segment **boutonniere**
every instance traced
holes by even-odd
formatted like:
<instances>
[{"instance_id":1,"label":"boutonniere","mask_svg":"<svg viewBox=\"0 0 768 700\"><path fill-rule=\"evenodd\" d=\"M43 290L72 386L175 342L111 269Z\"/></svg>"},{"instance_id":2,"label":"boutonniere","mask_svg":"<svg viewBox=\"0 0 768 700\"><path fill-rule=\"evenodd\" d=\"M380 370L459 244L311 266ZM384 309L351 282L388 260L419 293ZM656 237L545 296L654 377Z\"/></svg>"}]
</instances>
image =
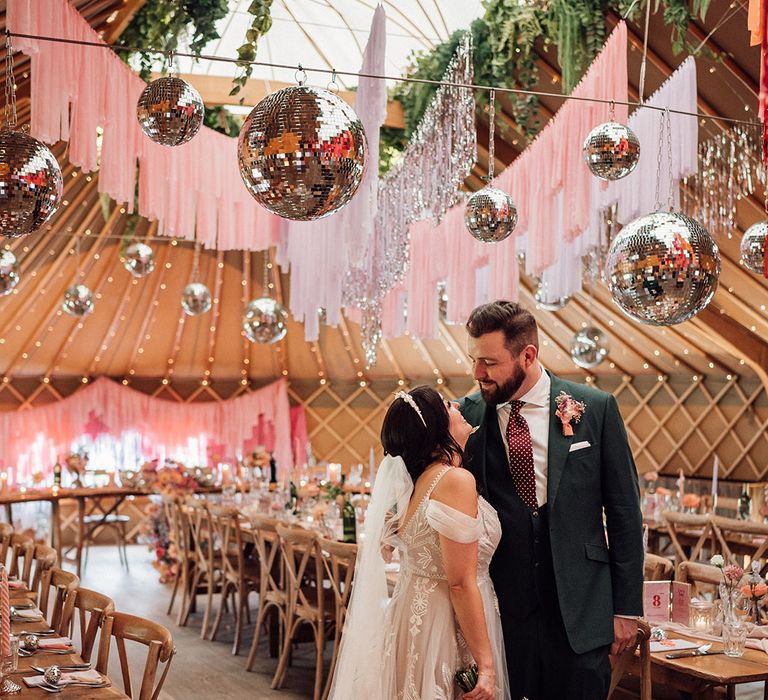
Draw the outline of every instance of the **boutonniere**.
<instances>
[{"instance_id":1,"label":"boutonniere","mask_svg":"<svg viewBox=\"0 0 768 700\"><path fill-rule=\"evenodd\" d=\"M584 403L577 401L571 396L562 390L555 400L557 408L555 415L561 420L564 436L569 437L574 435L572 422L579 423L586 407Z\"/></svg>"}]
</instances>

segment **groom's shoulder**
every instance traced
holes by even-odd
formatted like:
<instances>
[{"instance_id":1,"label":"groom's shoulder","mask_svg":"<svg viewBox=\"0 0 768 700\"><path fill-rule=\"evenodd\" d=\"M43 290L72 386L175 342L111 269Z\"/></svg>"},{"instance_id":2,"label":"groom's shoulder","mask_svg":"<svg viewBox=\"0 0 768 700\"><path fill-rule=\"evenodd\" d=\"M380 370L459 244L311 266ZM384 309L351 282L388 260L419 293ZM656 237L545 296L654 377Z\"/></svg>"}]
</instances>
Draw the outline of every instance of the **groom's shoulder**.
<instances>
[{"instance_id":1,"label":"groom's shoulder","mask_svg":"<svg viewBox=\"0 0 768 700\"><path fill-rule=\"evenodd\" d=\"M483 407L485 405L479 390L475 392L467 395L459 400L459 408L462 413L473 411Z\"/></svg>"}]
</instances>

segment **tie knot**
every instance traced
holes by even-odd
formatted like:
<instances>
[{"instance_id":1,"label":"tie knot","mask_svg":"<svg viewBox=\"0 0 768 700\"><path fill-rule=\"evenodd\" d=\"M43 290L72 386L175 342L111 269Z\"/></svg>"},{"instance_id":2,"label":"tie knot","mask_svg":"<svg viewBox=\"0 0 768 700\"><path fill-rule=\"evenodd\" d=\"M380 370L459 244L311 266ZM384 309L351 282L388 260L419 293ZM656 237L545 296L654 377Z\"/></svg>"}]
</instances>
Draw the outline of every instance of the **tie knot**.
<instances>
[{"instance_id":1,"label":"tie knot","mask_svg":"<svg viewBox=\"0 0 768 700\"><path fill-rule=\"evenodd\" d=\"M512 414L519 414L522 407L526 404L524 401L517 400L513 400L509 402Z\"/></svg>"}]
</instances>

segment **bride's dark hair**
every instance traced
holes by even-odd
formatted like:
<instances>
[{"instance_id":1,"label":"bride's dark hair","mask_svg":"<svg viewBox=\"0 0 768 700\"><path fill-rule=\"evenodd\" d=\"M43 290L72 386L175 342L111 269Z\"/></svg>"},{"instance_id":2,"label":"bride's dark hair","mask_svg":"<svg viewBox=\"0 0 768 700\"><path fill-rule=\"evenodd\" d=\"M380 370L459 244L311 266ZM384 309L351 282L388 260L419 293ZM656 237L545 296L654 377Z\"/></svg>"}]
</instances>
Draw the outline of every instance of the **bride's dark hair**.
<instances>
[{"instance_id":1,"label":"bride's dark hair","mask_svg":"<svg viewBox=\"0 0 768 700\"><path fill-rule=\"evenodd\" d=\"M427 386L419 386L408 392L419 408L424 421L422 421L414 408L402 398L396 398L390 406L384 418L381 433L381 441L386 454L402 457L409 473L414 482L429 465L437 461L451 463L456 456L463 460L463 451L451 434L449 429L450 423L448 411L444 400L436 390Z\"/></svg>"}]
</instances>

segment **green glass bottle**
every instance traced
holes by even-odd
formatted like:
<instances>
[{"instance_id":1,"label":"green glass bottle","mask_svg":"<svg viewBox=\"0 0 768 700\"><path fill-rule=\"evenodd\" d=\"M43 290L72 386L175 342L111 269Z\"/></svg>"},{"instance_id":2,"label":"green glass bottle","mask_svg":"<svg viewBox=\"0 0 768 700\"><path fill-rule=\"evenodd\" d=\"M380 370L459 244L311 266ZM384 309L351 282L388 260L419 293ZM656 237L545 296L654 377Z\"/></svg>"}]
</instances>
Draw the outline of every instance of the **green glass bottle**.
<instances>
[{"instance_id":1,"label":"green glass bottle","mask_svg":"<svg viewBox=\"0 0 768 700\"><path fill-rule=\"evenodd\" d=\"M352 544L356 543L356 518L354 506L352 504L350 496L348 494L345 499L344 506L342 512L343 538L343 542Z\"/></svg>"},{"instance_id":2,"label":"green glass bottle","mask_svg":"<svg viewBox=\"0 0 768 700\"><path fill-rule=\"evenodd\" d=\"M53 468L53 481L55 486L61 486L62 467L57 460Z\"/></svg>"},{"instance_id":3,"label":"green glass bottle","mask_svg":"<svg viewBox=\"0 0 768 700\"><path fill-rule=\"evenodd\" d=\"M751 508L751 498L748 489L748 484L744 483L742 492L738 500L738 515L739 519L747 520L750 518Z\"/></svg>"}]
</instances>

